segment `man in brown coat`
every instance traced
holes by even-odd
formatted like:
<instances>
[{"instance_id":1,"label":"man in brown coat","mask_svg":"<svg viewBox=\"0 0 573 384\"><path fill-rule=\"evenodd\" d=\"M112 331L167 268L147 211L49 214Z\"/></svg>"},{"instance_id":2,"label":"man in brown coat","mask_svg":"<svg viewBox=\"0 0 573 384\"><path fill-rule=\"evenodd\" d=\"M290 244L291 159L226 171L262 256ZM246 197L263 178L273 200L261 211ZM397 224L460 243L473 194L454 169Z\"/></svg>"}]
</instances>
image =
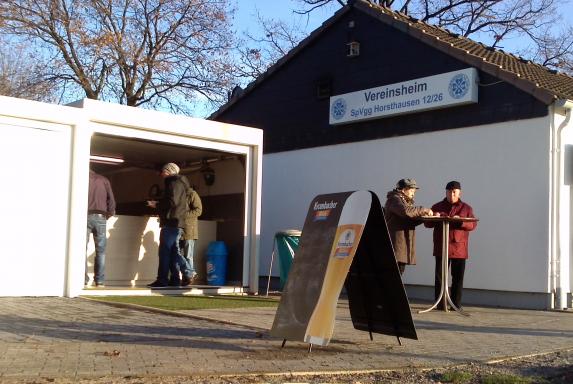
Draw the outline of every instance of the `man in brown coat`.
<instances>
[{"instance_id":1,"label":"man in brown coat","mask_svg":"<svg viewBox=\"0 0 573 384\"><path fill-rule=\"evenodd\" d=\"M416 264L415 247L415 226L422 224L422 220L416 219L422 216L433 216L432 209L419 206L414 206L414 196L417 189L419 189L414 179L400 179L396 185L396 188L388 193L384 211L387 224L399 269L402 275L407 264L412 265Z\"/></svg>"}]
</instances>

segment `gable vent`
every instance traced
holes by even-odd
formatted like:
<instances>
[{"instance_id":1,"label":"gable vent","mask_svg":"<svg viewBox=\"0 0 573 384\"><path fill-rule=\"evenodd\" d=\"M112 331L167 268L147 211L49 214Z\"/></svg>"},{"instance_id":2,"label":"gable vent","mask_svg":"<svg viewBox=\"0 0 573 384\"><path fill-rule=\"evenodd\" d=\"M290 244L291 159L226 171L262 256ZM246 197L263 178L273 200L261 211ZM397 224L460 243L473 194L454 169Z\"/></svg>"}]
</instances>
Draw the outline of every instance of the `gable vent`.
<instances>
[{"instance_id":1,"label":"gable vent","mask_svg":"<svg viewBox=\"0 0 573 384\"><path fill-rule=\"evenodd\" d=\"M356 41L352 41L352 42L347 43L347 57L356 57L360 55L360 43Z\"/></svg>"},{"instance_id":2,"label":"gable vent","mask_svg":"<svg viewBox=\"0 0 573 384\"><path fill-rule=\"evenodd\" d=\"M323 78L318 81L317 84L316 91L317 89L317 99L322 100L320 99L325 99L329 98L332 94L332 80L329 76L329 78Z\"/></svg>"}]
</instances>

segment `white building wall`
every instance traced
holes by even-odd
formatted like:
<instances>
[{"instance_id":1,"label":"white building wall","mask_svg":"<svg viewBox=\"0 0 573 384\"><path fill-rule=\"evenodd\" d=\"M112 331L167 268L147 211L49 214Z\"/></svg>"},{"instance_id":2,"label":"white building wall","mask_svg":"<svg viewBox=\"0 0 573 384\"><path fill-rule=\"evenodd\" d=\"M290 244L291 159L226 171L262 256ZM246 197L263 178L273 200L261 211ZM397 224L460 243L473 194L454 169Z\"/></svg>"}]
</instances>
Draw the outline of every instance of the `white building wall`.
<instances>
[{"instance_id":1,"label":"white building wall","mask_svg":"<svg viewBox=\"0 0 573 384\"><path fill-rule=\"evenodd\" d=\"M445 197L445 184L452 179L461 181L463 189L463 199L473 206L476 215L480 220L478 227L470 236L470 259L467 265L464 286L468 288L544 293L548 292L549 260L548 250L549 232L549 117L497 124L301 150L265 155L263 174L263 207L260 275L268 275L274 232L293 228L302 229L309 202L318 194L364 189L372 190L378 195L383 206L386 194L401 177L415 178L421 187L416 196L417 205L429 206ZM404 276L405 283L433 286L434 260L432 253L431 231L421 226L417 230L417 266L408 267ZM279 275L276 263L272 274Z\"/></svg>"},{"instance_id":2,"label":"white building wall","mask_svg":"<svg viewBox=\"0 0 573 384\"><path fill-rule=\"evenodd\" d=\"M64 276L66 269L69 191L70 183L71 126L63 124L57 124L2 117L0 115L0 166L4 181L0 190L0 201L2 205L2 219L0 223L0 296L20 296L49 295L60 296L64 294Z\"/></svg>"},{"instance_id":3,"label":"white building wall","mask_svg":"<svg viewBox=\"0 0 573 384\"><path fill-rule=\"evenodd\" d=\"M558 245L555 251L552 273L549 280L555 285L556 297L555 307L559 308L572 307L571 296L571 288L573 285L573 278L572 247L573 236L570 236L573 225L573 194L571 188L573 181L573 124L569 110L568 114L555 113L554 123L557 133L560 131L559 166L559 192L558 225L558 232L556 242ZM553 289L551 283L549 289Z\"/></svg>"}]
</instances>

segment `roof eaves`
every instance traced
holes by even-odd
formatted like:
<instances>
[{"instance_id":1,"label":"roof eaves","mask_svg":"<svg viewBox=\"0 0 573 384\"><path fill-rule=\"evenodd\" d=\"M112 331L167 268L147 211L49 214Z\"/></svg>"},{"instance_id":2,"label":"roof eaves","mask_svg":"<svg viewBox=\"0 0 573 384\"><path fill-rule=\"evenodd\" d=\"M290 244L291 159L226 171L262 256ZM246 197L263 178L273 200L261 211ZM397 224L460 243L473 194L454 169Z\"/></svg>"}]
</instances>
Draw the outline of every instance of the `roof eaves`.
<instances>
[{"instance_id":1,"label":"roof eaves","mask_svg":"<svg viewBox=\"0 0 573 384\"><path fill-rule=\"evenodd\" d=\"M511 84L520 89L530 94L540 101L548 105L552 103L558 96L554 94L538 86L540 85L522 77L521 74L514 72L505 70L502 65L495 64L490 62L484 57L472 54L470 52L456 47L452 44L426 38L425 40L430 43L436 48L450 55L455 58L481 70L491 75Z\"/></svg>"}]
</instances>

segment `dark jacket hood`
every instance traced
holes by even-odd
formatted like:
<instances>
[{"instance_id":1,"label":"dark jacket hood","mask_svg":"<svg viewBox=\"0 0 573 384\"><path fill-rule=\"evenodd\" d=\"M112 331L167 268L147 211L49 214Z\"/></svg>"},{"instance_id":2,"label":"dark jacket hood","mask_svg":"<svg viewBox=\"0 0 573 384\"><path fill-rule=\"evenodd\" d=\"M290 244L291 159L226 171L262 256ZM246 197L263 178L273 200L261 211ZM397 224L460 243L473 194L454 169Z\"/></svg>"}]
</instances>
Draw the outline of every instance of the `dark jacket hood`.
<instances>
[{"instance_id":1,"label":"dark jacket hood","mask_svg":"<svg viewBox=\"0 0 573 384\"><path fill-rule=\"evenodd\" d=\"M394 189L394 190L388 192L386 196L388 198L397 197L405 201L410 204L414 204L414 199L411 199L404 194L399 190L398 189Z\"/></svg>"}]
</instances>

